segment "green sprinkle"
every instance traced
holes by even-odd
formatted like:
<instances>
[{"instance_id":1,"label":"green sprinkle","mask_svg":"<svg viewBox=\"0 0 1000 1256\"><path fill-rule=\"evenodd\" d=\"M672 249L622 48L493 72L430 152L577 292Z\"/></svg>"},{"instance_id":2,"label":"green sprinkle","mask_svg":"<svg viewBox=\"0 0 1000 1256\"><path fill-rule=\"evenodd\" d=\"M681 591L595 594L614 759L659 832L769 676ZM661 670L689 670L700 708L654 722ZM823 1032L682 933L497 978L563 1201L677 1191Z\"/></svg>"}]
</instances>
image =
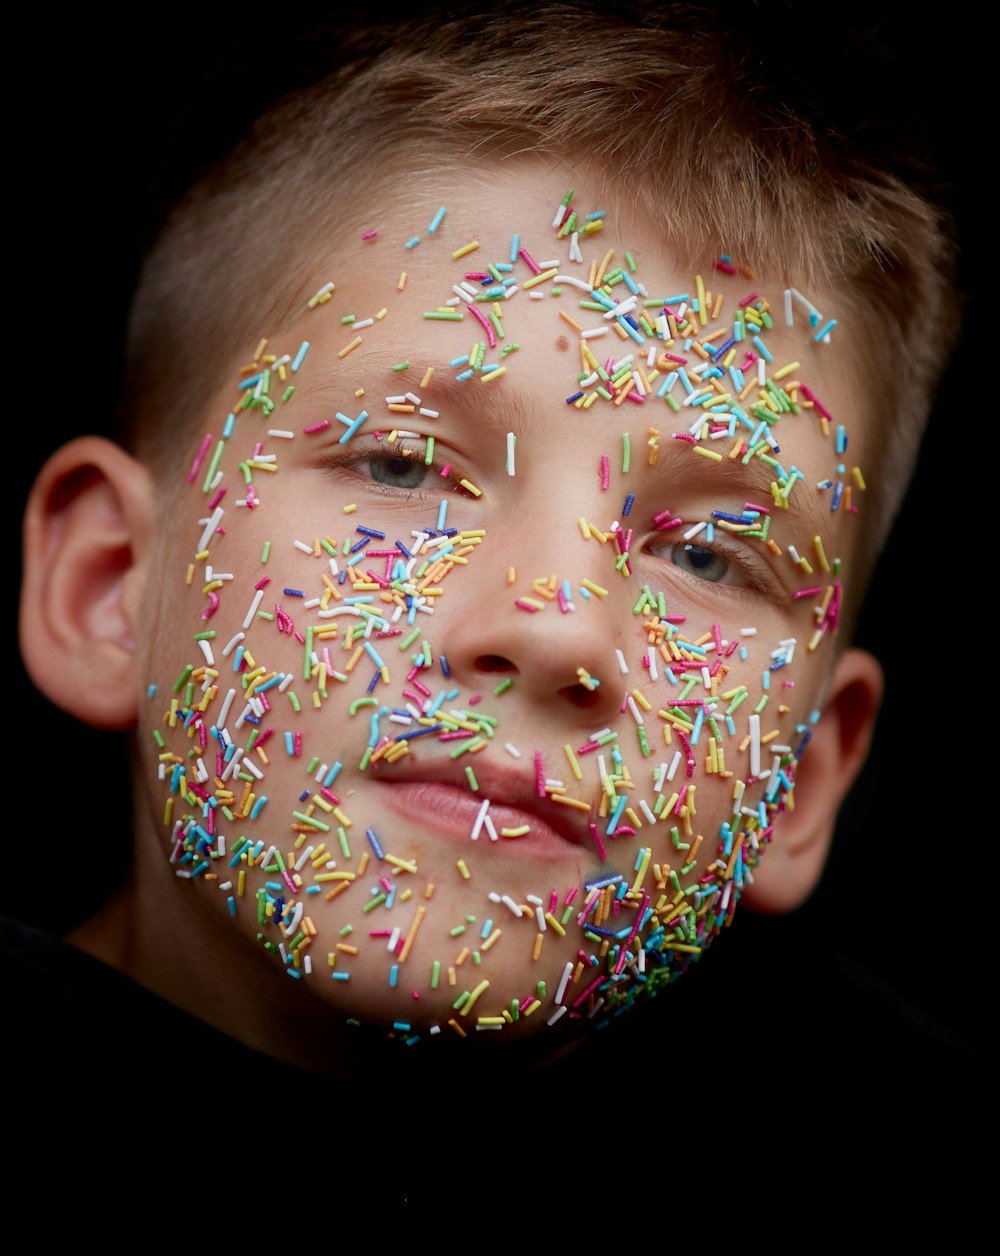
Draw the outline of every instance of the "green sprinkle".
<instances>
[{"instance_id":1,"label":"green sprinkle","mask_svg":"<svg viewBox=\"0 0 1000 1256\"><path fill-rule=\"evenodd\" d=\"M337 830L337 834L342 853L345 859L351 859L352 855L346 832L343 826L338 826Z\"/></svg>"},{"instance_id":2,"label":"green sprinkle","mask_svg":"<svg viewBox=\"0 0 1000 1256\"><path fill-rule=\"evenodd\" d=\"M418 628L413 628L411 632L404 637L400 644L399 648L402 652L409 648L420 635L421 630Z\"/></svg>"},{"instance_id":3,"label":"green sprinkle","mask_svg":"<svg viewBox=\"0 0 1000 1256\"><path fill-rule=\"evenodd\" d=\"M513 685L513 679L508 676L503 679L494 689L493 692L495 696L499 696Z\"/></svg>"},{"instance_id":4,"label":"green sprinkle","mask_svg":"<svg viewBox=\"0 0 1000 1256\"><path fill-rule=\"evenodd\" d=\"M162 749L164 747L165 743L161 733L158 729L153 729L153 737L158 747Z\"/></svg>"},{"instance_id":5,"label":"green sprinkle","mask_svg":"<svg viewBox=\"0 0 1000 1256\"><path fill-rule=\"evenodd\" d=\"M405 359L391 367L392 371L397 373L409 369L410 365L409 359Z\"/></svg>"},{"instance_id":6,"label":"green sprinkle","mask_svg":"<svg viewBox=\"0 0 1000 1256\"><path fill-rule=\"evenodd\" d=\"M203 486L203 492L207 494L209 492L219 466L225 442L221 439L217 444L207 471Z\"/></svg>"},{"instance_id":7,"label":"green sprinkle","mask_svg":"<svg viewBox=\"0 0 1000 1256\"><path fill-rule=\"evenodd\" d=\"M474 792L478 792L479 788L478 783L473 768L470 766L465 766L465 774L470 787Z\"/></svg>"},{"instance_id":8,"label":"green sprinkle","mask_svg":"<svg viewBox=\"0 0 1000 1256\"><path fill-rule=\"evenodd\" d=\"M295 385L288 385L284 391L281 398L282 402L287 402L291 398L295 391Z\"/></svg>"},{"instance_id":9,"label":"green sprinkle","mask_svg":"<svg viewBox=\"0 0 1000 1256\"><path fill-rule=\"evenodd\" d=\"M460 936L465 933L466 926L462 924L453 927L449 932L449 936L454 937Z\"/></svg>"},{"instance_id":10,"label":"green sprinkle","mask_svg":"<svg viewBox=\"0 0 1000 1256\"><path fill-rule=\"evenodd\" d=\"M343 926L338 932L338 936L344 937L347 936L353 932L353 925L349 923Z\"/></svg>"},{"instance_id":11,"label":"green sprinkle","mask_svg":"<svg viewBox=\"0 0 1000 1256\"><path fill-rule=\"evenodd\" d=\"M432 465L434 454L435 438L432 436L427 436L427 445L424 460L425 465Z\"/></svg>"},{"instance_id":12,"label":"green sprinkle","mask_svg":"<svg viewBox=\"0 0 1000 1256\"><path fill-rule=\"evenodd\" d=\"M387 895L382 891L362 907L362 911L366 914L386 900Z\"/></svg>"},{"instance_id":13,"label":"green sprinkle","mask_svg":"<svg viewBox=\"0 0 1000 1256\"><path fill-rule=\"evenodd\" d=\"M258 610L256 617L262 619L269 621L273 621L275 617L273 613L266 611Z\"/></svg>"},{"instance_id":14,"label":"green sprinkle","mask_svg":"<svg viewBox=\"0 0 1000 1256\"><path fill-rule=\"evenodd\" d=\"M306 772L310 775L314 772L320 761L318 756L314 756L310 761L307 767Z\"/></svg>"},{"instance_id":15,"label":"green sprinkle","mask_svg":"<svg viewBox=\"0 0 1000 1256\"><path fill-rule=\"evenodd\" d=\"M630 273L635 273L636 269L636 264L632 252L626 252L625 257L626 263L629 269Z\"/></svg>"},{"instance_id":16,"label":"green sprinkle","mask_svg":"<svg viewBox=\"0 0 1000 1256\"><path fill-rule=\"evenodd\" d=\"M323 832L330 832L332 827L319 820L314 816L310 816L302 812L295 811L291 812L294 818L307 825ZM276 858L281 858L276 849Z\"/></svg>"},{"instance_id":17,"label":"green sprinkle","mask_svg":"<svg viewBox=\"0 0 1000 1256\"><path fill-rule=\"evenodd\" d=\"M462 321L464 316L461 312L455 311L428 311L423 314L423 319L443 321Z\"/></svg>"},{"instance_id":18,"label":"green sprinkle","mask_svg":"<svg viewBox=\"0 0 1000 1256\"><path fill-rule=\"evenodd\" d=\"M260 560L262 564L266 564L269 558L271 546L271 542L267 540L263 543Z\"/></svg>"},{"instance_id":19,"label":"green sprinkle","mask_svg":"<svg viewBox=\"0 0 1000 1256\"><path fill-rule=\"evenodd\" d=\"M290 690L288 692L288 696L293 710L298 714L301 710L300 703L295 692Z\"/></svg>"},{"instance_id":20,"label":"green sprinkle","mask_svg":"<svg viewBox=\"0 0 1000 1256\"><path fill-rule=\"evenodd\" d=\"M214 630L208 630L206 631L195 634L193 639L196 641L207 640L215 639L216 633Z\"/></svg>"},{"instance_id":21,"label":"green sprinkle","mask_svg":"<svg viewBox=\"0 0 1000 1256\"><path fill-rule=\"evenodd\" d=\"M173 689L173 693L179 693L182 687L183 687L194 670L193 665L188 664L184 669L180 676L174 684Z\"/></svg>"},{"instance_id":22,"label":"green sprinkle","mask_svg":"<svg viewBox=\"0 0 1000 1256\"><path fill-rule=\"evenodd\" d=\"M430 984L432 989L437 989L439 985L441 964L437 959L432 962L431 975L431 980Z\"/></svg>"}]
</instances>

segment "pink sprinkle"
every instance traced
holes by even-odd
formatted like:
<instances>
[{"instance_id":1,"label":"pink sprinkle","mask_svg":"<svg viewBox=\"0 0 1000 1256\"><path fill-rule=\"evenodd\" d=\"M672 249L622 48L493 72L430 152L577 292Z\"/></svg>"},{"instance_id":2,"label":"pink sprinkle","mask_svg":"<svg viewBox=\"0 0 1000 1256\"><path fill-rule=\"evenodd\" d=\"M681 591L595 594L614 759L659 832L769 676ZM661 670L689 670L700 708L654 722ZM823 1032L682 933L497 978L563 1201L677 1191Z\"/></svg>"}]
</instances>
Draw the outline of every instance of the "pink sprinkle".
<instances>
[{"instance_id":1,"label":"pink sprinkle","mask_svg":"<svg viewBox=\"0 0 1000 1256\"><path fill-rule=\"evenodd\" d=\"M450 475L452 467L450 463L444 465L440 473L441 478L446 478Z\"/></svg>"},{"instance_id":2,"label":"pink sprinkle","mask_svg":"<svg viewBox=\"0 0 1000 1256\"><path fill-rule=\"evenodd\" d=\"M819 595L822 591L821 587L817 586L800 590L795 592L794 597L797 598Z\"/></svg>"},{"instance_id":3,"label":"pink sprinkle","mask_svg":"<svg viewBox=\"0 0 1000 1256\"><path fill-rule=\"evenodd\" d=\"M770 514L770 507L751 502L745 502L745 510L749 511L751 510L760 512L764 514Z\"/></svg>"},{"instance_id":4,"label":"pink sprinkle","mask_svg":"<svg viewBox=\"0 0 1000 1256\"><path fill-rule=\"evenodd\" d=\"M809 387L805 385L801 385L801 389L804 396L813 403L814 407L828 420L833 421L833 416L822 404Z\"/></svg>"},{"instance_id":5,"label":"pink sprinkle","mask_svg":"<svg viewBox=\"0 0 1000 1256\"><path fill-rule=\"evenodd\" d=\"M320 794L335 806L339 805L341 800L339 796L334 793L326 787L321 787Z\"/></svg>"},{"instance_id":6,"label":"pink sprinkle","mask_svg":"<svg viewBox=\"0 0 1000 1256\"><path fill-rule=\"evenodd\" d=\"M227 491L226 486L220 486L220 487L209 502L208 505L208 510L214 510L217 505L221 502Z\"/></svg>"},{"instance_id":7,"label":"pink sprinkle","mask_svg":"<svg viewBox=\"0 0 1000 1256\"><path fill-rule=\"evenodd\" d=\"M696 437L688 433L672 433L673 439L683 440L693 445L697 443Z\"/></svg>"},{"instance_id":8,"label":"pink sprinkle","mask_svg":"<svg viewBox=\"0 0 1000 1256\"><path fill-rule=\"evenodd\" d=\"M204 458L212 442L212 437L210 433L203 438L202 443L189 472L187 477L189 482L193 482Z\"/></svg>"},{"instance_id":9,"label":"pink sprinkle","mask_svg":"<svg viewBox=\"0 0 1000 1256\"><path fill-rule=\"evenodd\" d=\"M466 280L476 282L482 282L491 277L485 272L466 272L465 277Z\"/></svg>"},{"instance_id":10,"label":"pink sprinkle","mask_svg":"<svg viewBox=\"0 0 1000 1256\"><path fill-rule=\"evenodd\" d=\"M678 363L680 365L685 365L688 363L688 359L673 354L665 353L663 356L668 360Z\"/></svg>"},{"instance_id":11,"label":"pink sprinkle","mask_svg":"<svg viewBox=\"0 0 1000 1256\"><path fill-rule=\"evenodd\" d=\"M270 739L276 730L272 727L265 730L255 744L255 748L260 746Z\"/></svg>"},{"instance_id":12,"label":"pink sprinkle","mask_svg":"<svg viewBox=\"0 0 1000 1256\"><path fill-rule=\"evenodd\" d=\"M481 695L477 694L471 696L468 700L469 705L474 705L478 704L481 700Z\"/></svg>"},{"instance_id":13,"label":"pink sprinkle","mask_svg":"<svg viewBox=\"0 0 1000 1256\"><path fill-rule=\"evenodd\" d=\"M571 609L570 605L566 598L565 594L561 585L560 586L557 591L557 603L562 613L569 613Z\"/></svg>"},{"instance_id":14,"label":"pink sprinkle","mask_svg":"<svg viewBox=\"0 0 1000 1256\"><path fill-rule=\"evenodd\" d=\"M720 271L727 274L736 274L736 268L730 263L719 260L715 264L715 268Z\"/></svg>"},{"instance_id":15,"label":"pink sprinkle","mask_svg":"<svg viewBox=\"0 0 1000 1256\"><path fill-rule=\"evenodd\" d=\"M578 748L576 752L578 754L583 754L592 752L599 749L599 743L595 741L591 741Z\"/></svg>"},{"instance_id":16,"label":"pink sprinkle","mask_svg":"<svg viewBox=\"0 0 1000 1256\"><path fill-rule=\"evenodd\" d=\"M739 304L740 308L745 308L751 304L754 301L758 299L758 293L754 292L740 301Z\"/></svg>"},{"instance_id":17,"label":"pink sprinkle","mask_svg":"<svg viewBox=\"0 0 1000 1256\"><path fill-rule=\"evenodd\" d=\"M362 234L360 239L364 240L369 240L375 238L377 235L377 229L373 229Z\"/></svg>"},{"instance_id":18,"label":"pink sprinkle","mask_svg":"<svg viewBox=\"0 0 1000 1256\"><path fill-rule=\"evenodd\" d=\"M201 618L206 621L215 613L219 605L219 598L213 590L207 595L209 600L209 605L202 613Z\"/></svg>"},{"instance_id":19,"label":"pink sprinkle","mask_svg":"<svg viewBox=\"0 0 1000 1256\"><path fill-rule=\"evenodd\" d=\"M572 904L579 890L579 886L574 886L566 895L563 901L563 906L568 907Z\"/></svg>"},{"instance_id":20,"label":"pink sprinkle","mask_svg":"<svg viewBox=\"0 0 1000 1256\"><path fill-rule=\"evenodd\" d=\"M540 268L523 246L519 247L519 255L532 272L537 275L542 272Z\"/></svg>"},{"instance_id":21,"label":"pink sprinkle","mask_svg":"<svg viewBox=\"0 0 1000 1256\"><path fill-rule=\"evenodd\" d=\"M599 974L573 1001L571 1006L575 1008L581 1005L600 985L604 979L604 974ZM622 962L624 962L625 953L624 946L621 950ZM615 971L620 971L617 967Z\"/></svg>"},{"instance_id":22,"label":"pink sprinkle","mask_svg":"<svg viewBox=\"0 0 1000 1256\"><path fill-rule=\"evenodd\" d=\"M599 859L603 862L607 857L607 852L597 826L592 820L589 824L589 829L594 839Z\"/></svg>"},{"instance_id":23,"label":"pink sprinkle","mask_svg":"<svg viewBox=\"0 0 1000 1256\"><path fill-rule=\"evenodd\" d=\"M677 517L667 519L663 522L656 525L656 531L663 531L670 530L680 525L683 521L682 517Z\"/></svg>"},{"instance_id":24,"label":"pink sprinkle","mask_svg":"<svg viewBox=\"0 0 1000 1256\"><path fill-rule=\"evenodd\" d=\"M626 399L637 404L645 404L646 398L635 389L633 387L626 396Z\"/></svg>"},{"instance_id":25,"label":"pink sprinkle","mask_svg":"<svg viewBox=\"0 0 1000 1256\"><path fill-rule=\"evenodd\" d=\"M537 613L540 608L524 601L525 600L519 598L515 600L515 605L520 609L529 613Z\"/></svg>"},{"instance_id":26,"label":"pink sprinkle","mask_svg":"<svg viewBox=\"0 0 1000 1256\"><path fill-rule=\"evenodd\" d=\"M549 912L554 914L558 906L558 893L554 890L550 892L549 909L548 907Z\"/></svg>"},{"instance_id":27,"label":"pink sprinkle","mask_svg":"<svg viewBox=\"0 0 1000 1256\"><path fill-rule=\"evenodd\" d=\"M442 741L447 741L473 738L474 734L467 730L460 729L441 733L438 739Z\"/></svg>"},{"instance_id":28,"label":"pink sprinkle","mask_svg":"<svg viewBox=\"0 0 1000 1256\"><path fill-rule=\"evenodd\" d=\"M610 469L609 458L607 454L602 454L600 464L600 477L602 490L608 490L610 482Z\"/></svg>"},{"instance_id":29,"label":"pink sprinkle","mask_svg":"<svg viewBox=\"0 0 1000 1256\"><path fill-rule=\"evenodd\" d=\"M486 331L488 343L491 349L496 347L497 343L497 339L493 325L474 305L468 304L465 308L476 318Z\"/></svg>"},{"instance_id":30,"label":"pink sprinkle","mask_svg":"<svg viewBox=\"0 0 1000 1256\"><path fill-rule=\"evenodd\" d=\"M535 750L533 754L535 765L536 787L536 791L539 797L546 797L544 772L541 751Z\"/></svg>"},{"instance_id":31,"label":"pink sprinkle","mask_svg":"<svg viewBox=\"0 0 1000 1256\"><path fill-rule=\"evenodd\" d=\"M328 429L331 425L330 420L323 420L321 421L303 428L303 434L314 434Z\"/></svg>"}]
</instances>

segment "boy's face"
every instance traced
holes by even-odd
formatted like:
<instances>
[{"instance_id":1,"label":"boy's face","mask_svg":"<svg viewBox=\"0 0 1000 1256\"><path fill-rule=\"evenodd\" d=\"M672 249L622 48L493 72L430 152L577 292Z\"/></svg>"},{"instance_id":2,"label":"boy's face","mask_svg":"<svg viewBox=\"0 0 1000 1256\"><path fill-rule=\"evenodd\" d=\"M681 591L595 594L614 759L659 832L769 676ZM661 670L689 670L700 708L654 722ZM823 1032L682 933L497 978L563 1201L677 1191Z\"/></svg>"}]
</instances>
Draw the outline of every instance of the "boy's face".
<instances>
[{"instance_id":1,"label":"boy's face","mask_svg":"<svg viewBox=\"0 0 1000 1256\"><path fill-rule=\"evenodd\" d=\"M491 174L488 186L445 179L435 200L358 219L354 247L316 260L294 325L220 368L221 393L205 410L191 449L192 477L161 485L167 501L139 647L150 687L140 734L148 785L139 824L155 830L165 871L146 922L171 955L197 954L198 981L222 999L259 966L287 967L287 1008L325 1000L335 1013L410 1034L526 1033L595 1022L683 972L730 918L764 848L782 840L781 820L833 659L832 632L858 524L851 516L862 495L851 468L865 465L841 327L816 341L834 310L820 304L818 326L798 299L788 328L782 290L723 261L692 274L646 223L619 230L579 186L572 200L579 236L551 225L567 186L559 175ZM333 295L306 309L306 299L330 280ZM496 302L488 297L514 279L519 290Z\"/></svg>"}]
</instances>

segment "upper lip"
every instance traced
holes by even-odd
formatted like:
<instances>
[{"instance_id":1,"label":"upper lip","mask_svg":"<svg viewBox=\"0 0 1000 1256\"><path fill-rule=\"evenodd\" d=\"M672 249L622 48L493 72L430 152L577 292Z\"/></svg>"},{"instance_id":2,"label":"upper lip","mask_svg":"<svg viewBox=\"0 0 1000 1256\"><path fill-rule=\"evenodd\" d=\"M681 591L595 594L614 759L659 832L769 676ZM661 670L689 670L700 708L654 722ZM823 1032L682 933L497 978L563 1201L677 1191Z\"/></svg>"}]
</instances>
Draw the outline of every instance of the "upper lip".
<instances>
[{"instance_id":1,"label":"upper lip","mask_svg":"<svg viewBox=\"0 0 1000 1256\"><path fill-rule=\"evenodd\" d=\"M464 777L464 761L426 759L417 762L415 755L396 765L388 765L377 773L377 779L384 784L439 784L452 787L466 795L472 801L489 799L491 806L510 807L546 826L568 843L582 846L588 835L592 815L575 808L566 808L552 801L548 794L544 797L539 796L532 764L528 772L507 769L502 765L489 761L482 755L475 755L467 761L474 771L479 793L471 792Z\"/></svg>"}]
</instances>

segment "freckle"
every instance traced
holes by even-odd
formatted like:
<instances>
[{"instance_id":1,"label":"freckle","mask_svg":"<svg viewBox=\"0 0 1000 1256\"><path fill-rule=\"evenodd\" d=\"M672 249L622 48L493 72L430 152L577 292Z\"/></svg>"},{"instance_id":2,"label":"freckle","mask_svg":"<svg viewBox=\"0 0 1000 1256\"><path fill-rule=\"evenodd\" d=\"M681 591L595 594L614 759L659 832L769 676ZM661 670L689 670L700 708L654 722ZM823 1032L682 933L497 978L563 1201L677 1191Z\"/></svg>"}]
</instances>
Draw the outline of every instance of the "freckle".
<instances>
[{"instance_id":1,"label":"freckle","mask_svg":"<svg viewBox=\"0 0 1000 1256\"><path fill-rule=\"evenodd\" d=\"M570 345L568 338L564 335L560 335L556 338L555 345L560 352L565 352L569 349Z\"/></svg>"}]
</instances>

